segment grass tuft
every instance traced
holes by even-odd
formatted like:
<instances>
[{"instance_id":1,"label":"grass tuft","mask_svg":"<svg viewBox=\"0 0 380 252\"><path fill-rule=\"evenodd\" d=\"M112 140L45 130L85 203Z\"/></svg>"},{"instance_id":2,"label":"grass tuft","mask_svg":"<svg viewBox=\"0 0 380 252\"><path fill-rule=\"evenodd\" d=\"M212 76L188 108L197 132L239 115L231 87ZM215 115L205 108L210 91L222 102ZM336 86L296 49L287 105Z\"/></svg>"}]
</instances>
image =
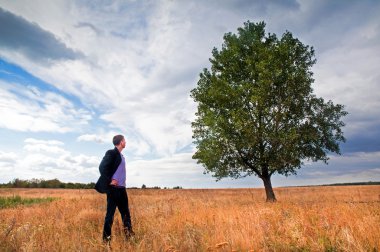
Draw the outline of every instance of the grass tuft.
<instances>
[{"instance_id":1,"label":"grass tuft","mask_svg":"<svg viewBox=\"0 0 380 252\"><path fill-rule=\"evenodd\" d=\"M29 205L41 203L51 202L57 199L57 198L50 197L40 198L22 198L18 195L14 196L8 197L0 197L0 209L6 208L10 208L15 207L21 205Z\"/></svg>"}]
</instances>

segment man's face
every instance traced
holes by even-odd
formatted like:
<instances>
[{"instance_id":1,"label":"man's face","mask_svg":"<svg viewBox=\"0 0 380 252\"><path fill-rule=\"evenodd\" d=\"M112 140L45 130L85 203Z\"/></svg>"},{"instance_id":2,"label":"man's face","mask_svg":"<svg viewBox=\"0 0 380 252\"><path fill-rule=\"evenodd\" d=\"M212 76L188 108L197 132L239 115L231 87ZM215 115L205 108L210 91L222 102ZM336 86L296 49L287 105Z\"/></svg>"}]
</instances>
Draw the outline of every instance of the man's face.
<instances>
[{"instance_id":1,"label":"man's face","mask_svg":"<svg viewBox=\"0 0 380 252\"><path fill-rule=\"evenodd\" d=\"M126 144L126 143L125 139L122 139L120 143L120 145L123 147L121 148L125 148Z\"/></svg>"}]
</instances>

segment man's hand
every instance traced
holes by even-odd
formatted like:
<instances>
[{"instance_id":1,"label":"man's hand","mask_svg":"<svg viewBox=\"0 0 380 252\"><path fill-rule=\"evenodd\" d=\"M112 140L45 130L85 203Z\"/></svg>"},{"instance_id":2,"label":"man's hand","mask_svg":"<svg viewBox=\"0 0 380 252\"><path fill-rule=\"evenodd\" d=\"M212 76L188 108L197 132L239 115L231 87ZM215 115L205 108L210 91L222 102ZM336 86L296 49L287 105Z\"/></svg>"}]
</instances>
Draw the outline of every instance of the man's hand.
<instances>
[{"instance_id":1,"label":"man's hand","mask_svg":"<svg viewBox=\"0 0 380 252\"><path fill-rule=\"evenodd\" d=\"M115 186L119 185L118 184L118 181L116 179L112 179L111 183L110 184L110 185Z\"/></svg>"}]
</instances>

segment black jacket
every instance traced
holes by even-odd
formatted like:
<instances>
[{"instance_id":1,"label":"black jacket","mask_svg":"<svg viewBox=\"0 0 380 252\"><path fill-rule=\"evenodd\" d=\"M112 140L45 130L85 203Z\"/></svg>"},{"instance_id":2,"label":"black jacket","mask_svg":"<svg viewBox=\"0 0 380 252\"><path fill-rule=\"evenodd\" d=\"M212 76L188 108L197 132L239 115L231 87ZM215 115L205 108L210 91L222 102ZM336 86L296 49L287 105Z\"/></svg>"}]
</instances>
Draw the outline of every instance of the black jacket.
<instances>
[{"instance_id":1,"label":"black jacket","mask_svg":"<svg viewBox=\"0 0 380 252\"><path fill-rule=\"evenodd\" d=\"M120 154L120 153L116 147L115 148L107 151L101 162L99 166L99 171L101 175L95 185L95 190L99 192L100 193L106 193L109 191L112 178L113 175L116 171L122 160Z\"/></svg>"}]
</instances>

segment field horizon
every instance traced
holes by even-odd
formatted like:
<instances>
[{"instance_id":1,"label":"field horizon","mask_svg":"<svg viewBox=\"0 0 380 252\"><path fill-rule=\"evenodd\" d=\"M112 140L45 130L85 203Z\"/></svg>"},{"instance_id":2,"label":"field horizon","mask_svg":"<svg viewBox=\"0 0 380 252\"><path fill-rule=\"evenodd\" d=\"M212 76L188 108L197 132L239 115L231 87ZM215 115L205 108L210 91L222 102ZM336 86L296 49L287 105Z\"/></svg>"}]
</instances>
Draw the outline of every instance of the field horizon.
<instances>
[{"instance_id":1,"label":"field horizon","mask_svg":"<svg viewBox=\"0 0 380 252\"><path fill-rule=\"evenodd\" d=\"M80 182L62 182L57 178L45 180L36 178L28 179L23 180L18 178L14 178L13 180L4 183L0 183L0 188L50 188L73 189L94 189L95 182L84 183ZM369 185L380 185L380 181L361 181L359 182L345 182L325 184L294 185L280 186L272 185L273 188L281 188L304 187L309 187L332 186L346 186ZM253 188L257 189L264 188L263 186L247 187L223 187L219 188L207 187L185 187L178 185L173 187L161 186L148 186L143 183L141 187L131 186L133 187L127 187L127 189L253 189Z\"/></svg>"},{"instance_id":2,"label":"field horizon","mask_svg":"<svg viewBox=\"0 0 380 252\"><path fill-rule=\"evenodd\" d=\"M264 188L196 189L151 189L147 190L135 189L128 190L132 220L136 236L127 241L123 238L121 220L117 210L113 227L112 251L276 251L380 251L380 185L348 186L274 187L278 201L274 203L267 203ZM38 204L0 209L0 251L103 251L107 250L101 240L101 236L106 206L105 195L86 189L41 189L1 188L0 197L11 197L16 195L22 198L32 198L51 197L57 200Z\"/></svg>"}]
</instances>

